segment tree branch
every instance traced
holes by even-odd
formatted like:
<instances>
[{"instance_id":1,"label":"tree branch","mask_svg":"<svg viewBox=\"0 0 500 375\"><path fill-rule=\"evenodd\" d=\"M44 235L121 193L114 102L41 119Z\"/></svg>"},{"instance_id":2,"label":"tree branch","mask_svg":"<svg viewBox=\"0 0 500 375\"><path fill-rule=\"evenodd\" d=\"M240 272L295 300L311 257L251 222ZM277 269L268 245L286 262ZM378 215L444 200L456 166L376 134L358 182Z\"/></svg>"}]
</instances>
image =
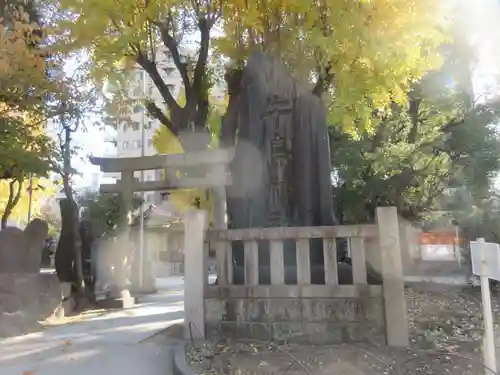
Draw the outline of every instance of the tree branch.
<instances>
[{"instance_id":1,"label":"tree branch","mask_svg":"<svg viewBox=\"0 0 500 375\"><path fill-rule=\"evenodd\" d=\"M324 72L322 68L318 68L318 79L315 86L312 91L313 95L315 95L319 97L321 97L323 93L327 90L330 85L332 84L335 77L334 73L332 71L332 64L330 63L324 70Z\"/></svg>"},{"instance_id":2,"label":"tree branch","mask_svg":"<svg viewBox=\"0 0 500 375\"><path fill-rule=\"evenodd\" d=\"M408 113L410 117L412 125L408 135L408 143L413 144L416 142L418 133L419 121L419 110L422 99L418 98L412 98L410 94L408 97L409 101Z\"/></svg>"},{"instance_id":3,"label":"tree branch","mask_svg":"<svg viewBox=\"0 0 500 375\"><path fill-rule=\"evenodd\" d=\"M163 43L169 50L172 56L173 61L181 76L186 93L191 90L191 82L190 82L187 68L187 64L182 62L177 42L172 35L168 32L168 26L164 24L159 24L157 23L161 36Z\"/></svg>"},{"instance_id":4,"label":"tree branch","mask_svg":"<svg viewBox=\"0 0 500 375\"><path fill-rule=\"evenodd\" d=\"M200 18L198 21L198 26L201 36L200 45L200 49L197 61L194 72L193 85L193 92L199 95L199 94L202 89L208 57L210 41L210 29L211 27L208 21L204 18Z\"/></svg>"},{"instance_id":5,"label":"tree branch","mask_svg":"<svg viewBox=\"0 0 500 375\"><path fill-rule=\"evenodd\" d=\"M181 109L177 102L172 95L168 87L163 80L159 73L157 65L154 62L147 58L141 50L138 50L136 57L136 61L148 74L153 81L155 85L164 99L171 112L175 117Z\"/></svg>"},{"instance_id":6,"label":"tree branch","mask_svg":"<svg viewBox=\"0 0 500 375\"><path fill-rule=\"evenodd\" d=\"M170 131L175 135L178 135L179 131L179 129L178 125L172 122L154 102L150 101L149 100L146 104L146 108L149 114L154 117L158 119L163 125L167 126Z\"/></svg>"},{"instance_id":7,"label":"tree branch","mask_svg":"<svg viewBox=\"0 0 500 375\"><path fill-rule=\"evenodd\" d=\"M9 183L9 195L1 220L1 228L4 229L7 227L7 223L8 219L12 213L12 211L18 203L20 199L23 184L23 180L12 179ZM15 183L18 182L18 188L16 193L15 191Z\"/></svg>"},{"instance_id":8,"label":"tree branch","mask_svg":"<svg viewBox=\"0 0 500 375\"><path fill-rule=\"evenodd\" d=\"M18 188L13 200L12 201L12 210L19 202L20 198L23 184L23 180L19 180L18 183ZM11 183L13 187L13 182L15 182L15 180L11 182Z\"/></svg>"}]
</instances>

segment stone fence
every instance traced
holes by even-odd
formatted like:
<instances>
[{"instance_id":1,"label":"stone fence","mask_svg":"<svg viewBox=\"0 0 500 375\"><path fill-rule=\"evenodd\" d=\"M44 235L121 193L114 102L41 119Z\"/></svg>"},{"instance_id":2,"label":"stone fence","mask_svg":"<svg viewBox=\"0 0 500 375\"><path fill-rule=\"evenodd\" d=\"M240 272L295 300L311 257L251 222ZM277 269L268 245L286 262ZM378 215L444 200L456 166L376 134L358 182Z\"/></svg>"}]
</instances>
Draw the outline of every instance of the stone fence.
<instances>
[{"instance_id":1,"label":"stone fence","mask_svg":"<svg viewBox=\"0 0 500 375\"><path fill-rule=\"evenodd\" d=\"M397 212L394 207L379 207L377 211L377 224L324 227L228 229L206 231L206 212L195 210L187 213L185 218L186 232L190 234L185 237L185 303L187 335L203 338L219 334L238 337L292 341L303 341L315 344L367 340L403 347L408 345L408 336ZM381 267L381 285L369 285L367 274L367 261L365 242L376 239L379 247L370 251L380 251ZM337 261L336 239L351 238L352 273L350 286L340 281L340 271L346 269ZM284 244L294 240L296 252L296 285L285 284L287 268L284 262ZM243 241L244 255L244 285L233 285L235 272L231 243ZM270 282L265 286L259 278L259 264L266 264L263 260L259 260L259 243L269 243ZM208 250L204 243L215 249L217 260L217 284L208 284L206 261ZM313 239L321 239L323 254L323 266L319 269L311 264L310 247ZM324 272L323 282L318 282L317 272Z\"/></svg>"}]
</instances>

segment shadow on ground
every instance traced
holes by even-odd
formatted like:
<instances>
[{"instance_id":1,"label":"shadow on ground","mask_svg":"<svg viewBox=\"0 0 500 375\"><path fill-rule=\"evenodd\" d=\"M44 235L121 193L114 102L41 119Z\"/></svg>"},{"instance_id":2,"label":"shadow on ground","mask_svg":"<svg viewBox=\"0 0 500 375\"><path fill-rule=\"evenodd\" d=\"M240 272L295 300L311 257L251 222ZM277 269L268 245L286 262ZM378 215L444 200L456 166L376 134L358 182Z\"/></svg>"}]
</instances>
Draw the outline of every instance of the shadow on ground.
<instances>
[{"instance_id":1,"label":"shadow on ground","mask_svg":"<svg viewBox=\"0 0 500 375\"><path fill-rule=\"evenodd\" d=\"M121 375L137 374L152 375L172 375L172 349L179 331L179 328L168 328L183 323L184 314L183 307L183 295L179 289L171 289L166 293L160 291L157 295L145 296L139 299L139 304L130 309L111 312L67 324L47 327L41 332L0 340L0 375L111 375L117 373Z\"/></svg>"}]
</instances>

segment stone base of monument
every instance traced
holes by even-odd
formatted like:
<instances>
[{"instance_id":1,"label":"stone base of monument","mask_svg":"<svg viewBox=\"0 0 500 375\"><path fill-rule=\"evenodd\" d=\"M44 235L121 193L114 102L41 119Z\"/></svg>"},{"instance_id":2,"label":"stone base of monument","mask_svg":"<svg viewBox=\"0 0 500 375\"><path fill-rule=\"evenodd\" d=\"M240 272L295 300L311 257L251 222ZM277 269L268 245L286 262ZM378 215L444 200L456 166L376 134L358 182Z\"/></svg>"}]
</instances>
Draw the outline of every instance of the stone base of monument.
<instances>
[{"instance_id":1,"label":"stone base of monument","mask_svg":"<svg viewBox=\"0 0 500 375\"><path fill-rule=\"evenodd\" d=\"M113 296L108 296L95 300L98 307L106 309L124 309L133 307L135 304L135 298L131 296L129 290L122 290L119 295Z\"/></svg>"},{"instance_id":2,"label":"stone base of monument","mask_svg":"<svg viewBox=\"0 0 500 375\"><path fill-rule=\"evenodd\" d=\"M60 310L61 302L61 292L59 280L55 274L17 273L0 273L0 337L20 335L39 330L40 326L39 321L43 321L52 316Z\"/></svg>"}]
</instances>

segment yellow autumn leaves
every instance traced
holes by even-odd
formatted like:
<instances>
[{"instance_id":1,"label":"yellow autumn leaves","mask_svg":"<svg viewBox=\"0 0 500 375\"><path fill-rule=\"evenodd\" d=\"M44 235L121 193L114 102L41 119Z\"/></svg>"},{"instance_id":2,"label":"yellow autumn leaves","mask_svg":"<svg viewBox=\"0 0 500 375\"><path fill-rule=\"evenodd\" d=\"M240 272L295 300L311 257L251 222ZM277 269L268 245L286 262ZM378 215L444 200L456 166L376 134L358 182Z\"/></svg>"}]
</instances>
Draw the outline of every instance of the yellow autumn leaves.
<instances>
[{"instance_id":1,"label":"yellow autumn leaves","mask_svg":"<svg viewBox=\"0 0 500 375\"><path fill-rule=\"evenodd\" d=\"M260 47L280 57L304 83L312 86L320 74L327 72L334 78L323 96L330 109L330 120L350 128L371 126L374 109L386 108L391 101L404 102L404 93L412 82L421 78L426 71L438 67L441 61L437 47L444 41L444 16L439 2L431 0L236 0L175 0L163 1L111 0L89 1L61 0L62 7L76 15L76 20L61 24L74 46L91 48L95 63L109 74L118 61L131 53L131 45L151 48L151 42L160 44L157 25L169 23L171 31L179 40L188 33L195 34L198 18L210 19L218 16L217 25L222 32L217 38L213 32L211 47L231 62L244 62L253 48Z\"/></svg>"},{"instance_id":2,"label":"yellow autumn leaves","mask_svg":"<svg viewBox=\"0 0 500 375\"><path fill-rule=\"evenodd\" d=\"M44 93L47 88L46 71L46 67L43 50L39 48L30 48L30 45L35 45L39 40L37 24L31 23L28 16L21 7L11 9L10 15L11 19L8 25L3 24L8 21L0 20L0 93L2 101L8 105L12 104L26 108L32 103L25 103L31 98L36 97ZM24 95L29 90L31 95Z\"/></svg>"},{"instance_id":3,"label":"yellow autumn leaves","mask_svg":"<svg viewBox=\"0 0 500 375\"><path fill-rule=\"evenodd\" d=\"M441 63L438 48L444 40L444 15L438 2L430 0L382 0L360 1L341 0L289 1L262 0L246 1L235 0L224 2L225 15L232 14L222 19L224 36L215 40L215 45L223 54L235 59L245 59L256 45L280 56L296 72L296 76L306 84L314 84L316 72L328 70L334 78L332 85L323 97L330 107L330 121L337 124L341 122L345 128L364 127L372 125L373 109L386 108L391 101L403 103L406 97L405 92L413 81L420 79L428 71L438 67Z\"/></svg>"},{"instance_id":4,"label":"yellow autumn leaves","mask_svg":"<svg viewBox=\"0 0 500 375\"><path fill-rule=\"evenodd\" d=\"M84 48L91 52L94 73L100 82L114 73L122 74L123 61L136 57L138 51L154 54L155 46L163 44L161 29L167 30L179 45L196 35L200 21L214 22L219 32L210 34L210 47L215 56L220 56L224 62L242 66L254 48L259 48L281 59L291 70L294 76L312 89L321 81L327 82L317 90L328 108L329 122L352 132L370 131L377 127L376 111L389 111L391 102L405 104L407 89L428 71L438 67L441 63L438 47L446 40L444 15L438 2L434 0L165 0L140 1L136 0L59 0L60 9L73 15L60 23L60 35L66 35L66 44L74 48ZM173 136L162 129L155 143L159 152L166 153L178 152L180 144L171 141ZM206 125L212 130L210 117ZM163 112L168 115L169 107Z\"/></svg>"}]
</instances>

